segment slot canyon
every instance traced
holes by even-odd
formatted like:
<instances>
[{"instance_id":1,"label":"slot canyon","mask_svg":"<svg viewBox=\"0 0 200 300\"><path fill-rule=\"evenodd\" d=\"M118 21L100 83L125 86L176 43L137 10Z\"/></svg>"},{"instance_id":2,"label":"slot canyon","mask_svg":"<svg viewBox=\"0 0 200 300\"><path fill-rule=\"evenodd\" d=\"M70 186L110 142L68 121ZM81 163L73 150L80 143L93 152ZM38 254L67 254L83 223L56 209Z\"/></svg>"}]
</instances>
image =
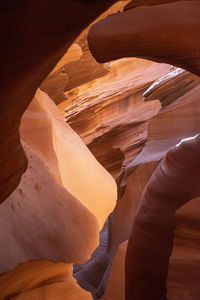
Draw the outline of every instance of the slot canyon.
<instances>
[{"instance_id":1,"label":"slot canyon","mask_svg":"<svg viewBox=\"0 0 200 300\"><path fill-rule=\"evenodd\" d=\"M1 3L0 29L1 39L0 62L1 69L0 82L1 97L0 104L0 283L0 300L200 300L200 294L200 0L35 0L5 1Z\"/></svg>"}]
</instances>

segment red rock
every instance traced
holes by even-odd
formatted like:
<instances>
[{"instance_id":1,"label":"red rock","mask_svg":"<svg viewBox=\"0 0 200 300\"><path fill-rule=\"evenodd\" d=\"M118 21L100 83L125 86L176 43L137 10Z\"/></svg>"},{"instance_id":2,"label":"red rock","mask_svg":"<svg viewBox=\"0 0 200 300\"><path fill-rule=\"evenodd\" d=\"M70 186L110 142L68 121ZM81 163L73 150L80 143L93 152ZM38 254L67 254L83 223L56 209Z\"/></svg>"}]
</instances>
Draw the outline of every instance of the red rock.
<instances>
[{"instance_id":1,"label":"red rock","mask_svg":"<svg viewBox=\"0 0 200 300\"><path fill-rule=\"evenodd\" d=\"M175 224L174 214L178 208L194 198L200 196L200 190L198 181L199 175L199 147L200 139L198 134L194 139L186 141L175 147L170 150L154 172L144 190L140 204L137 211L129 241L126 257L126 299L166 299L166 283L168 271L169 258L172 252Z\"/></svg>"},{"instance_id":2,"label":"red rock","mask_svg":"<svg viewBox=\"0 0 200 300\"><path fill-rule=\"evenodd\" d=\"M86 1L63 1L59 3L55 2L50 5L48 0L42 2L38 2L33 5L31 1L23 1L20 3L4 3L1 13L1 32L2 36L1 41L2 45L1 56L1 108L0 117L1 121L0 154L1 159L0 164L1 173L0 178L0 202L4 201L19 183L22 175L26 168L27 161L20 143L19 132L20 119L25 110L32 99L36 90L44 79L50 72L72 43L79 33L99 15L115 2L112 0L99 1L94 3L90 3Z\"/></svg>"},{"instance_id":3,"label":"red rock","mask_svg":"<svg viewBox=\"0 0 200 300\"><path fill-rule=\"evenodd\" d=\"M161 5L157 5L140 7L128 10L122 13L112 15L92 26L88 36L89 46L92 53L98 62L102 62L114 60L123 57L138 57L171 64L185 69L200 76L200 65L199 61L200 55L200 39L199 35L200 25L199 15L200 9L200 5L199 1L178 1Z\"/></svg>"}]
</instances>

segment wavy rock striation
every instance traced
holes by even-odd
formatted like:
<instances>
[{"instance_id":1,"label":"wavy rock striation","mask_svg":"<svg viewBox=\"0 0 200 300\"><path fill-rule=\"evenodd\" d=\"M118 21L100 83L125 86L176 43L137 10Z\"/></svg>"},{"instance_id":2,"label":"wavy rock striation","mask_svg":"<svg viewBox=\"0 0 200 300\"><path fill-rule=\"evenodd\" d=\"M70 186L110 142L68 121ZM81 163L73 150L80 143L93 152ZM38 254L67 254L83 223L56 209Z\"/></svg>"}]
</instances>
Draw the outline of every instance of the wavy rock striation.
<instances>
[{"instance_id":1,"label":"wavy rock striation","mask_svg":"<svg viewBox=\"0 0 200 300\"><path fill-rule=\"evenodd\" d=\"M156 114L160 110L160 105L159 101L142 102L142 94L151 83L162 75L167 75L170 70L170 65L162 65L138 59L125 59L113 62L112 61L109 73L102 78L90 82L80 87L69 92L69 103L65 111L65 117L67 122L81 137L100 163L115 177L119 174L121 168L123 168L140 152L147 137L147 132L148 120Z\"/></svg>"}]
</instances>

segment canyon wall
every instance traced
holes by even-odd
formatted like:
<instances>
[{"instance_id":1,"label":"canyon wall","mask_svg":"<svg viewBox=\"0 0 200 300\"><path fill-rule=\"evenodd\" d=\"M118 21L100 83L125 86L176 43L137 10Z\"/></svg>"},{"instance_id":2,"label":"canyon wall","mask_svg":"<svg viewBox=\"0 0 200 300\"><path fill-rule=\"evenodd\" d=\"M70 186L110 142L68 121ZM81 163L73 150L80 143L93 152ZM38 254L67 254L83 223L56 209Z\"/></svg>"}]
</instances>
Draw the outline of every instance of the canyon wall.
<instances>
[{"instance_id":1,"label":"canyon wall","mask_svg":"<svg viewBox=\"0 0 200 300\"><path fill-rule=\"evenodd\" d=\"M200 262L199 257L199 158L200 72L200 55L199 22L200 0L162 1L63 1L56 3L46 0L33 6L32 1L23 1L19 4L7 3L2 7L2 61L1 90L2 94L0 118L2 131L1 137L0 214L0 238L2 246L0 250L0 299L65 299L144 300L180 300L199 299Z\"/></svg>"}]
</instances>

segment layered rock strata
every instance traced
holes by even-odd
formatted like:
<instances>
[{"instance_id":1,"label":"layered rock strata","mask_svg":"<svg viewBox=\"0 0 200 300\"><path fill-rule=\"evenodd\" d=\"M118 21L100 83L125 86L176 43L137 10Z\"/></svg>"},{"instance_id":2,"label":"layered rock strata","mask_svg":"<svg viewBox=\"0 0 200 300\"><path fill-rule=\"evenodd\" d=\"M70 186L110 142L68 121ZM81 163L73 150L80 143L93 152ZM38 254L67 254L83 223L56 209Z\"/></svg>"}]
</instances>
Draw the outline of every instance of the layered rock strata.
<instances>
[{"instance_id":1,"label":"layered rock strata","mask_svg":"<svg viewBox=\"0 0 200 300\"><path fill-rule=\"evenodd\" d=\"M143 60L137 59L122 59L122 60L111 62L110 71L106 76L90 82L68 92L68 101L66 101L65 117L68 124L77 132L100 163L116 178L119 173L122 167L123 168L140 152L147 137L147 133L148 119L157 114L160 108L160 102L155 100L147 103L142 102L142 94L151 83L162 75L167 75L171 69L169 65L161 65ZM65 103L61 103L61 110Z\"/></svg>"}]
</instances>

